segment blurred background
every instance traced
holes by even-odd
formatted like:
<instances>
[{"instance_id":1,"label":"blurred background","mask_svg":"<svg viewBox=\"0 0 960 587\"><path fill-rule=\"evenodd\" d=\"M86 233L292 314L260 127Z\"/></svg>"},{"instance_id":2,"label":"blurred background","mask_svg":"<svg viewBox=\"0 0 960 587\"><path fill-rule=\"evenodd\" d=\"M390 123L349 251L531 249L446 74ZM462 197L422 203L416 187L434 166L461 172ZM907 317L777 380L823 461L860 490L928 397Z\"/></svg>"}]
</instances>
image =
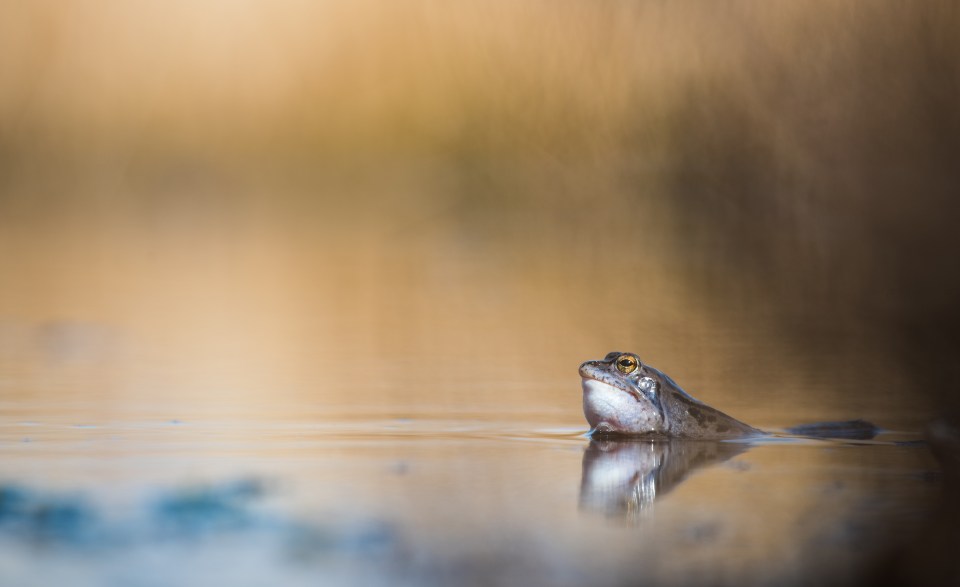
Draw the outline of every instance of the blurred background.
<instances>
[{"instance_id":1,"label":"blurred background","mask_svg":"<svg viewBox=\"0 0 960 587\"><path fill-rule=\"evenodd\" d=\"M105 413L125 405L288 406L373 407L402 414L441 411L529 413L566 424L582 423L577 364L615 350L633 350L699 397L758 425L790 425L807 419L867 417L884 426L918 428L935 413L960 413L954 391L960 378L956 206L960 174L960 8L950 0L919 2L816 0L803 2L377 1L5 1L0 4L0 392L7 402L81 402Z\"/></svg>"}]
</instances>

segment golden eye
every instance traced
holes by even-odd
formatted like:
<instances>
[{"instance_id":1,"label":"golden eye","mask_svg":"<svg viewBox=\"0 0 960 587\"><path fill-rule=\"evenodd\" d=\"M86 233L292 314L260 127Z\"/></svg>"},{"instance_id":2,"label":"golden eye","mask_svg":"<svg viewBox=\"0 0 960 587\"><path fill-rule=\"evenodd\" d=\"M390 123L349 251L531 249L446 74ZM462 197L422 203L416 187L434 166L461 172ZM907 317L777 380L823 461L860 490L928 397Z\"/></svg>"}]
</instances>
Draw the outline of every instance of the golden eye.
<instances>
[{"instance_id":1,"label":"golden eye","mask_svg":"<svg viewBox=\"0 0 960 587\"><path fill-rule=\"evenodd\" d=\"M629 374L635 371L638 367L638 361L633 357L629 355L622 355L616 359L616 366L619 371L625 374Z\"/></svg>"}]
</instances>

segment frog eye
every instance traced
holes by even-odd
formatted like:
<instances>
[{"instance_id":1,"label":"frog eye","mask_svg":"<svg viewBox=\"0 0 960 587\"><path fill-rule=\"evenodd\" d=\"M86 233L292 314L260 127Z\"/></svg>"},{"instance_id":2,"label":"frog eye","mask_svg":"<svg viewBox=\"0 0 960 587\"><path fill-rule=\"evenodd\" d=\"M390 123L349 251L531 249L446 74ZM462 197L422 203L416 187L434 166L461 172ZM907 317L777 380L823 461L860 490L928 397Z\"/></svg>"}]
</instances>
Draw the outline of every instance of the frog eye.
<instances>
[{"instance_id":1,"label":"frog eye","mask_svg":"<svg viewBox=\"0 0 960 587\"><path fill-rule=\"evenodd\" d=\"M637 359L629 355L622 355L616 359L616 366L619 371L625 374L629 374L635 371L638 367L638 363Z\"/></svg>"}]
</instances>

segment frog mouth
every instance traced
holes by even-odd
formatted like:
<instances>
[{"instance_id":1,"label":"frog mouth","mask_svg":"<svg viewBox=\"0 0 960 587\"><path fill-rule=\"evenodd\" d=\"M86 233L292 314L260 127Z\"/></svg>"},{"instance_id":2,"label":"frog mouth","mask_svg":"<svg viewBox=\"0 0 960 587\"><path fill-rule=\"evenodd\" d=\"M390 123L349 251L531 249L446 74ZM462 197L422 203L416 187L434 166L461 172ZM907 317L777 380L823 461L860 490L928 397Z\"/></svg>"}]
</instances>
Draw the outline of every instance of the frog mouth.
<instances>
[{"instance_id":1,"label":"frog mouth","mask_svg":"<svg viewBox=\"0 0 960 587\"><path fill-rule=\"evenodd\" d=\"M614 388L629 395L639 402L645 399L639 390L635 389L624 384L615 378L607 377L588 376L590 377L583 377L583 382L585 386L589 386L593 382Z\"/></svg>"},{"instance_id":2,"label":"frog mouth","mask_svg":"<svg viewBox=\"0 0 960 587\"><path fill-rule=\"evenodd\" d=\"M595 361L589 361L582 364L578 370L583 382L584 391L588 390L589 382L596 382L616 389L629 395L639 403L651 403L659 413L663 415L663 408L658 394L655 389L643 390L606 369L602 368L603 363Z\"/></svg>"},{"instance_id":3,"label":"frog mouth","mask_svg":"<svg viewBox=\"0 0 960 587\"><path fill-rule=\"evenodd\" d=\"M579 373L585 384L588 381L593 381L613 387L630 395L637 401L642 401L645 397L640 390L600 367L598 363L594 361L590 361L582 364L579 369Z\"/></svg>"}]
</instances>

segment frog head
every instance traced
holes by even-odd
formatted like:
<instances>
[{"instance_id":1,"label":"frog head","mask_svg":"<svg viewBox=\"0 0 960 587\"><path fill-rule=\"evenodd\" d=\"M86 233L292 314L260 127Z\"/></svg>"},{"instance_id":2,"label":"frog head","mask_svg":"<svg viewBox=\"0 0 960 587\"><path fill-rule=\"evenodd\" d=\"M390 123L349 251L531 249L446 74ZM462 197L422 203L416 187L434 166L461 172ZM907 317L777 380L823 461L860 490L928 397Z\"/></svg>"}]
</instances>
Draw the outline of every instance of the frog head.
<instances>
[{"instance_id":1,"label":"frog head","mask_svg":"<svg viewBox=\"0 0 960 587\"><path fill-rule=\"evenodd\" d=\"M584 362L578 369L582 379L584 415L594 432L602 434L654 435L666 433L668 428L667 418L660 398L661 386L657 371L644 365L635 353L610 352L601 360Z\"/></svg>"}]
</instances>

